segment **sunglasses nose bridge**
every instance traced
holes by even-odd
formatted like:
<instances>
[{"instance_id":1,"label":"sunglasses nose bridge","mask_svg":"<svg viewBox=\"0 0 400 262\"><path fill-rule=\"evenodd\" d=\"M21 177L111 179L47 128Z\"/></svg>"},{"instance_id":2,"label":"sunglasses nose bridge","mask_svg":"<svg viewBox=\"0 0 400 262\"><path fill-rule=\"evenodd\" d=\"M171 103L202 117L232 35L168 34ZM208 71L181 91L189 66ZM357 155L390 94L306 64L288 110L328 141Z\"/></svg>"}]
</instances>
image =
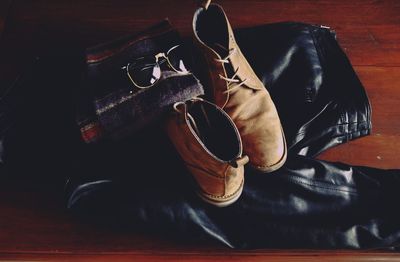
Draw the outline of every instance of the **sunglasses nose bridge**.
<instances>
[{"instance_id":1,"label":"sunglasses nose bridge","mask_svg":"<svg viewBox=\"0 0 400 262\"><path fill-rule=\"evenodd\" d=\"M160 58L168 59L167 58L165 54L166 53L158 53L156 56L155 54L156 62L158 62Z\"/></svg>"}]
</instances>

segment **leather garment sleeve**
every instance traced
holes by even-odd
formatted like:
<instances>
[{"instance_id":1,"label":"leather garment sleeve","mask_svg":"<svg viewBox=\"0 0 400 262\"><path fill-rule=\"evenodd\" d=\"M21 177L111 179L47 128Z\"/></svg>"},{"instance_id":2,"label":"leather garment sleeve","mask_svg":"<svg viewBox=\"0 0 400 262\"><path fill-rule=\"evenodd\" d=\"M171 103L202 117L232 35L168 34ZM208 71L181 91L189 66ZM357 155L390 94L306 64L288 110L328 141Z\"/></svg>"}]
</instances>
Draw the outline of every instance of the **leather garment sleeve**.
<instances>
[{"instance_id":1,"label":"leather garment sleeve","mask_svg":"<svg viewBox=\"0 0 400 262\"><path fill-rule=\"evenodd\" d=\"M139 229L172 237L174 235L184 239L212 238L230 247L237 248L367 248L392 247L397 245L400 233L399 217L394 208L397 204L400 175L399 170L381 170L364 167L354 167L344 164L325 162L302 156L293 156L284 167L270 176L263 176L247 173L245 187L241 198L232 206L225 208L214 208L200 201L186 185L189 175L182 170L175 170L169 167L169 176L159 179L155 184L153 175L146 172L146 179L132 179L130 183L121 178L107 179L107 175L103 179L85 180L81 178L70 180L67 186L69 208L90 222L135 231Z\"/></svg>"},{"instance_id":2,"label":"leather garment sleeve","mask_svg":"<svg viewBox=\"0 0 400 262\"><path fill-rule=\"evenodd\" d=\"M289 152L310 156L315 156L328 148L369 134L371 129L371 112L369 100L363 87L346 56L337 43L335 33L328 28L298 23L279 23L257 27L241 29L236 32L238 42L244 54L257 74L269 91L277 107L287 138Z\"/></svg>"}]
</instances>

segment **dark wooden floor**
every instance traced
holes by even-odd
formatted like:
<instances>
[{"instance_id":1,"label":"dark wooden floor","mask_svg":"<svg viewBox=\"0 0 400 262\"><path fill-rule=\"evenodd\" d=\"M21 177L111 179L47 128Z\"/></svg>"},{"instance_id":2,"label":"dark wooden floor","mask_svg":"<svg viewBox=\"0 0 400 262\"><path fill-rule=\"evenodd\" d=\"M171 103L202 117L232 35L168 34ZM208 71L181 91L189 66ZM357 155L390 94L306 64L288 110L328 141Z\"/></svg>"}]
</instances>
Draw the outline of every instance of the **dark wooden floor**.
<instances>
[{"instance_id":1,"label":"dark wooden floor","mask_svg":"<svg viewBox=\"0 0 400 262\"><path fill-rule=\"evenodd\" d=\"M400 168L400 1L344 0L293 0L279 1L265 0L223 0L214 1L223 5L234 27L242 27L281 21L299 21L330 26L337 32L339 41L344 48L367 90L373 109L373 135L332 149L322 155L322 159L383 168ZM127 260L135 257L138 261L171 260L203 260L262 261L268 259L279 261L355 261L400 260L396 254L377 251L363 252L337 251L280 251L262 250L241 252L229 250L214 243L204 244L171 242L161 237L112 232L76 222L59 204L60 199L54 199L52 191L38 191L30 186L21 187L18 192L6 185L0 185L0 260L42 260L51 261L78 258L83 261L96 259L106 261L113 259ZM168 16L173 24L184 34L190 34L191 18L196 5L194 0L111 1L107 0L56 1L45 0L0 0L0 80L4 83L12 80L19 71L26 55L40 49L45 50L53 42L78 43L87 46L140 30Z\"/></svg>"}]
</instances>

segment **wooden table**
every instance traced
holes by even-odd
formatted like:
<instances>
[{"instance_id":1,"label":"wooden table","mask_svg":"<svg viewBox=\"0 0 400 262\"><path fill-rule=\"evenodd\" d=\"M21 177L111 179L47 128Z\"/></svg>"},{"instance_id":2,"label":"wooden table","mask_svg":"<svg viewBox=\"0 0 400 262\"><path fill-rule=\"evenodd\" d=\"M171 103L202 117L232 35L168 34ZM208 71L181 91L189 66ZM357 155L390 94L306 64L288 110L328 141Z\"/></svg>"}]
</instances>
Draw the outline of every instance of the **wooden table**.
<instances>
[{"instance_id":1,"label":"wooden table","mask_svg":"<svg viewBox=\"0 0 400 262\"><path fill-rule=\"evenodd\" d=\"M400 168L400 5L400 1L394 0L378 1L356 0L349 1L307 0L266 1L258 0L221 0L216 2L223 5L234 27L243 27L282 21L298 21L329 26L337 32L338 39L351 61L367 90L373 109L373 133L368 137L362 138L329 150L319 157L327 160L385 168ZM169 260L260 261L271 259L278 261L376 261L382 259L400 260L396 254L379 251L298 251L276 250L238 251L228 249L214 243L182 243L155 236L108 231L78 222L63 209L61 195L50 189L39 190L33 185L14 186L2 184L0 188L0 260L29 260L60 261L73 259L109 261L113 259L128 260L134 258L139 261ZM53 41L69 43L73 40L88 46L126 34L139 31L167 16L180 32L189 35L195 1L162 0L144 1L121 0L117 1L95 0L72 1L68 0L53 1L49 0L0 0L0 79L5 83L12 80L20 70L23 57L47 46Z\"/></svg>"}]
</instances>

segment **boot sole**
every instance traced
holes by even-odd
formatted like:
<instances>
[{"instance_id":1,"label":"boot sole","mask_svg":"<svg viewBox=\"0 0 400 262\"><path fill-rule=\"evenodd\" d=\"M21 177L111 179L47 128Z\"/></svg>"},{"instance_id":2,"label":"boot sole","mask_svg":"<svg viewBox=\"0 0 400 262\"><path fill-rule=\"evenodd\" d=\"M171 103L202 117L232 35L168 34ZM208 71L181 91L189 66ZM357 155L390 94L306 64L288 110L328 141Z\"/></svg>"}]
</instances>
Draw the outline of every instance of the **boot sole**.
<instances>
[{"instance_id":1,"label":"boot sole","mask_svg":"<svg viewBox=\"0 0 400 262\"><path fill-rule=\"evenodd\" d=\"M237 201L241 195L243 191L244 185L244 180L243 178L241 185L237 191L231 196L227 199L223 201L219 200L218 201L213 198L210 197L210 195L203 193L205 192L197 191L198 196L204 201L208 203L217 207L225 207L230 205ZM216 197L215 198L221 199L223 198Z\"/></svg>"},{"instance_id":2,"label":"boot sole","mask_svg":"<svg viewBox=\"0 0 400 262\"><path fill-rule=\"evenodd\" d=\"M280 160L278 162L271 166L264 167L252 165L251 162L249 165L254 169L263 173L270 173L277 170L283 166L286 161L287 157L287 145L285 137L283 130L282 131L283 140L284 146L284 153Z\"/></svg>"}]
</instances>

